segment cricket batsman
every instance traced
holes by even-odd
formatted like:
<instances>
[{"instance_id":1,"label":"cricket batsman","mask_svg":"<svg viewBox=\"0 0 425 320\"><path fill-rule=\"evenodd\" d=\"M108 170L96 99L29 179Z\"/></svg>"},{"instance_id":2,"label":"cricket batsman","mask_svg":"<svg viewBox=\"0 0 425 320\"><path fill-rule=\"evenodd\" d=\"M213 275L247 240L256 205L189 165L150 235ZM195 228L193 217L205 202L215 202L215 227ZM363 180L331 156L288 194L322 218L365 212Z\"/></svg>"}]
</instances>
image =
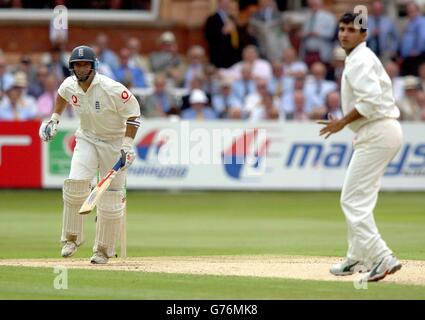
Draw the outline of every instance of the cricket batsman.
<instances>
[{"instance_id":1,"label":"cricket batsman","mask_svg":"<svg viewBox=\"0 0 425 320\"><path fill-rule=\"evenodd\" d=\"M87 46L79 46L73 49L69 61L69 69L72 75L64 80L59 89L53 112L50 119L42 123L39 132L40 138L46 142L51 141L56 134L61 115L69 103L80 119L80 124L75 134L76 138L76 144L71 163L69 178L64 181L63 190L63 218L61 240L63 245L61 253L62 257L69 257L73 255L84 241L83 224L83 216L78 213L81 206L91 191L91 182L99 171L101 176L105 175L120 158L124 166L117 173L110 186L101 199L97 207L96 235L91 263L96 264L106 264L109 258L115 256L115 243L119 235L121 220L124 213L124 187L126 176L126 169L133 163L135 156L133 141L140 124L140 107L138 101L125 86L103 75L97 74L97 59L93 50Z\"/></svg>"},{"instance_id":2,"label":"cricket batsman","mask_svg":"<svg viewBox=\"0 0 425 320\"><path fill-rule=\"evenodd\" d=\"M341 206L346 219L348 230L348 245L347 258L344 262L331 267L330 272L337 276L345 276L360 271L359 266L363 266L369 271L362 281L378 281L400 270L402 265L382 238L376 225L373 212L377 203L382 178L389 163L401 149L403 137L402 129L398 119L400 112L395 102L391 81L378 57L366 46L367 26L363 26L358 22L362 16L358 13L348 12L342 16L339 22L339 30L338 35L341 46L347 54L341 85L342 109L345 117L338 119L332 117L328 120L318 121L325 126L320 131L320 135L327 137L338 132L347 126L356 134L353 140L354 152L347 170L341 194Z\"/></svg>"}]
</instances>

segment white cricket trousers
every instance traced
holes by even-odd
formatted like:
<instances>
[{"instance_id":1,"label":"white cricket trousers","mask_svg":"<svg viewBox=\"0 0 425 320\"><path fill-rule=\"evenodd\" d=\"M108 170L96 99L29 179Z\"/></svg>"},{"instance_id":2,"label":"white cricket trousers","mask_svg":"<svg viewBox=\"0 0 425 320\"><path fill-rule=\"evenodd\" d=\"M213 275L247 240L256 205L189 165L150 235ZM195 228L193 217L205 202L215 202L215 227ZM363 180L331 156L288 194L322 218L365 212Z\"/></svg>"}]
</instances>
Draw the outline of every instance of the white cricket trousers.
<instances>
[{"instance_id":1,"label":"white cricket trousers","mask_svg":"<svg viewBox=\"0 0 425 320\"><path fill-rule=\"evenodd\" d=\"M400 150L402 142L402 130L399 122L394 119L383 119L363 125L359 130L353 141L354 152L347 171L341 194L341 206L345 216L348 229L348 247L347 258L362 261L367 268L392 252L381 237L375 223L373 212L376 205L382 177L388 164Z\"/></svg>"},{"instance_id":2,"label":"white cricket trousers","mask_svg":"<svg viewBox=\"0 0 425 320\"><path fill-rule=\"evenodd\" d=\"M76 145L72 159L69 179L76 180L94 180L98 171L103 178L118 160L120 156L120 151L122 144L122 138L105 141L83 134L79 129L76 134ZM115 254L115 248L114 244L119 233L120 222L122 215L122 192L124 187L126 172L119 171L112 182L108 190L115 191L104 195L102 203L98 205L97 212L96 235L95 244L93 248L94 252L102 251L106 256L111 257ZM77 234L76 243L79 245L84 242L83 223L84 217L79 215L75 208L71 207L64 200L63 222L61 240L63 242L69 240L69 235Z\"/></svg>"},{"instance_id":3,"label":"white cricket trousers","mask_svg":"<svg viewBox=\"0 0 425 320\"><path fill-rule=\"evenodd\" d=\"M106 174L118 160L120 156L120 151L122 144L122 138L107 141L103 141L86 135L79 131L76 132L76 145L72 158L69 179L80 180L92 180L96 175L99 170L100 178L104 177ZM126 171L120 171L113 180L109 188L111 190L123 190L125 182Z\"/></svg>"}]
</instances>

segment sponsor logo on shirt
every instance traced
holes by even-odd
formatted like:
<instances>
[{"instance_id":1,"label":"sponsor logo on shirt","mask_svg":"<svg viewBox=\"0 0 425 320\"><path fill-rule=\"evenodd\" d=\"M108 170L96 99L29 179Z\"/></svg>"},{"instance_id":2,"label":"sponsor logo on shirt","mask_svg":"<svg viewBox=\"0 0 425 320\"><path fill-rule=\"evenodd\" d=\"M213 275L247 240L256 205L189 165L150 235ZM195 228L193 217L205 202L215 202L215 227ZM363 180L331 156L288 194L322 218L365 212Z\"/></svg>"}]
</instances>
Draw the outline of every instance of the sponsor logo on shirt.
<instances>
[{"instance_id":1,"label":"sponsor logo on shirt","mask_svg":"<svg viewBox=\"0 0 425 320\"><path fill-rule=\"evenodd\" d=\"M74 95L71 96L72 104L74 107L79 107L80 105L78 102L78 98Z\"/></svg>"},{"instance_id":2,"label":"sponsor logo on shirt","mask_svg":"<svg viewBox=\"0 0 425 320\"><path fill-rule=\"evenodd\" d=\"M124 103L128 101L130 99L131 95L128 91L124 90L121 94L121 97Z\"/></svg>"}]
</instances>

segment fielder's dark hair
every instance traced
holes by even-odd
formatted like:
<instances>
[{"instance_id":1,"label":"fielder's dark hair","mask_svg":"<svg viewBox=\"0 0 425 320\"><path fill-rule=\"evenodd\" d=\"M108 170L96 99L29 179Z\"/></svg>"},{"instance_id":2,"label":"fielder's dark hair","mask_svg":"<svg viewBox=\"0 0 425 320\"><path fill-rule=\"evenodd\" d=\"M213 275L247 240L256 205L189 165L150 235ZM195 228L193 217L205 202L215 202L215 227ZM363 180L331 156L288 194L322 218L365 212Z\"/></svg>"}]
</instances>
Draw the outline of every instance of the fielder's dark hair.
<instances>
[{"instance_id":1,"label":"fielder's dark hair","mask_svg":"<svg viewBox=\"0 0 425 320\"><path fill-rule=\"evenodd\" d=\"M360 13L348 12L347 12L343 14L339 20L339 23L349 24L351 23L360 22L360 32L364 33L365 32L367 31L367 28L363 28L363 24L366 23L367 25L367 16L363 14L363 15Z\"/></svg>"}]
</instances>

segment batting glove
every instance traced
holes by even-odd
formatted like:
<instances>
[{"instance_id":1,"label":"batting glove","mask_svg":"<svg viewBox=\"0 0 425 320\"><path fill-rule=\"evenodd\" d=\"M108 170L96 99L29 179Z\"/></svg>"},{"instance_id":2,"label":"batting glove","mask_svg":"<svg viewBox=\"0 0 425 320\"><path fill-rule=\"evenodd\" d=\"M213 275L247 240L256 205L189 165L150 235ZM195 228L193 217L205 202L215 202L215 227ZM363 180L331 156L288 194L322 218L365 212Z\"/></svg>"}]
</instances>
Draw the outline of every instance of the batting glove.
<instances>
[{"instance_id":1,"label":"batting glove","mask_svg":"<svg viewBox=\"0 0 425 320\"><path fill-rule=\"evenodd\" d=\"M136 156L133 146L133 139L129 137L125 136L127 137L124 137L123 144L121 148L121 158L123 165L120 170L126 170L133 162Z\"/></svg>"},{"instance_id":2,"label":"batting glove","mask_svg":"<svg viewBox=\"0 0 425 320\"><path fill-rule=\"evenodd\" d=\"M57 128L59 121L59 114L55 113L53 113L50 120L47 120L43 121L39 129L39 135L42 141L47 142L53 139L57 132Z\"/></svg>"}]
</instances>

